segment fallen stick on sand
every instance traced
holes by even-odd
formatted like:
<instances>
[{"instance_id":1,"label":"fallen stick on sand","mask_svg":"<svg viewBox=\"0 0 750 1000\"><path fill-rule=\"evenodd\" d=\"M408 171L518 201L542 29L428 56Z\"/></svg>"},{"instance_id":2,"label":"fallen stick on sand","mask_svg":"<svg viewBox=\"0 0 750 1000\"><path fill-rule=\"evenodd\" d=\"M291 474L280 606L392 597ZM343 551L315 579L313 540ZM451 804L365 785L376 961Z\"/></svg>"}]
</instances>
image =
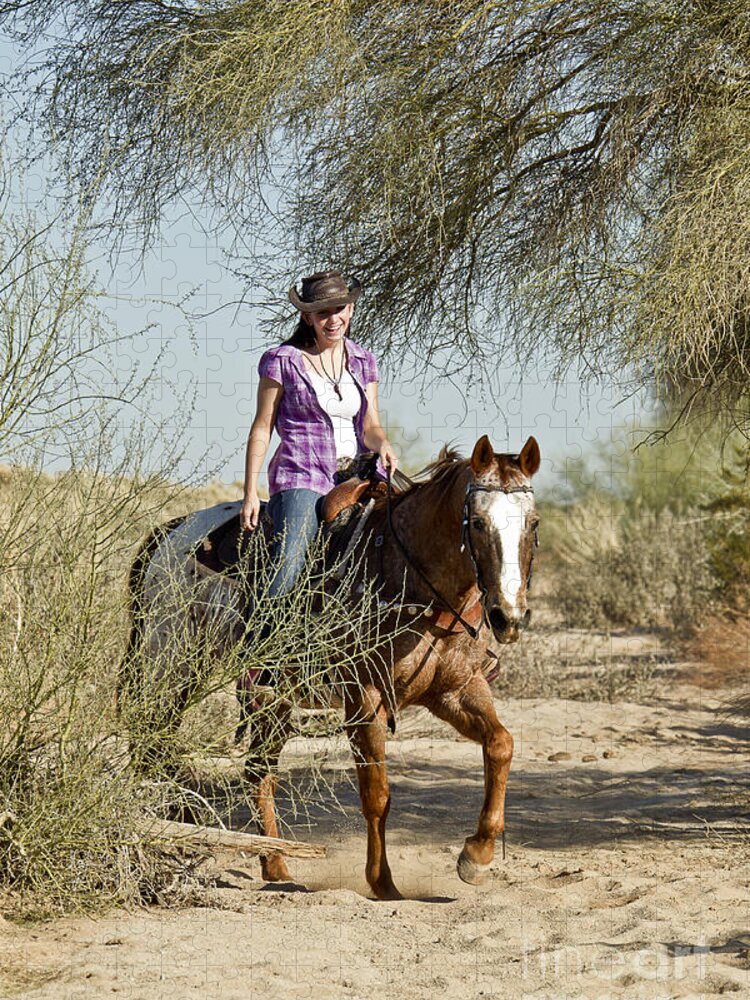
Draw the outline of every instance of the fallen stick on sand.
<instances>
[{"instance_id":1,"label":"fallen stick on sand","mask_svg":"<svg viewBox=\"0 0 750 1000\"><path fill-rule=\"evenodd\" d=\"M246 833L173 821L159 820L153 819L143 824L143 832L149 839L156 840L184 841L190 844L241 851L251 855L279 853L289 857L306 858L323 858L326 854L325 846Z\"/></svg>"}]
</instances>

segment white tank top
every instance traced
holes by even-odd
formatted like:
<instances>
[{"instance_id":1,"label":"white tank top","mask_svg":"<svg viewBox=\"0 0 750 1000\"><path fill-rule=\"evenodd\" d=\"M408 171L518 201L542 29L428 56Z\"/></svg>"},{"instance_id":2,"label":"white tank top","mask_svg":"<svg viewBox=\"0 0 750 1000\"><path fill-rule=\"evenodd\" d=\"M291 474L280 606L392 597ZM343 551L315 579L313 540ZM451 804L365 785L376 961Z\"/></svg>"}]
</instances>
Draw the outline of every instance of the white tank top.
<instances>
[{"instance_id":1,"label":"white tank top","mask_svg":"<svg viewBox=\"0 0 750 1000\"><path fill-rule=\"evenodd\" d=\"M320 406L330 416L333 426L336 454L337 459L355 457L359 451L354 424L354 418L359 411L361 404L361 396L352 376L348 369L344 368L339 386L343 398L339 399L331 382L311 368L308 372Z\"/></svg>"}]
</instances>

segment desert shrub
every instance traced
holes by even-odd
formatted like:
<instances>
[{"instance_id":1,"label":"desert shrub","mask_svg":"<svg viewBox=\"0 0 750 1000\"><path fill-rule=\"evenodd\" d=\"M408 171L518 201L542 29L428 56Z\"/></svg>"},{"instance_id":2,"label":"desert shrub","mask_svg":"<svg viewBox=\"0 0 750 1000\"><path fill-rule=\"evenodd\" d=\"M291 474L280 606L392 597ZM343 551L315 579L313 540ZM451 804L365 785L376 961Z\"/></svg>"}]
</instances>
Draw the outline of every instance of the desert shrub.
<instances>
[{"instance_id":1,"label":"desert shrub","mask_svg":"<svg viewBox=\"0 0 750 1000\"><path fill-rule=\"evenodd\" d=\"M743 440L729 442L723 453L723 488L708 500L705 506L710 518L708 525L708 536L714 570L720 582L724 609L723 618L745 617L750 609L750 442Z\"/></svg>"},{"instance_id":2,"label":"desert shrub","mask_svg":"<svg viewBox=\"0 0 750 1000\"><path fill-rule=\"evenodd\" d=\"M750 496L747 441L739 434L705 418L661 438L647 428L622 430L586 457L568 464L567 475L543 510L543 538L555 597L571 625L603 627L660 627L682 632L694 630L719 605L741 611L750 596Z\"/></svg>"},{"instance_id":3,"label":"desert shrub","mask_svg":"<svg viewBox=\"0 0 750 1000\"><path fill-rule=\"evenodd\" d=\"M150 868L154 892L159 890L159 869L147 846L140 847L136 816L143 817L147 794L137 790L118 731L114 705L115 666L120 655L125 618L123 570L140 527L163 497L163 489L92 471L47 476L18 467L4 479L0 525L0 791L0 885L14 893L13 905L26 911L49 912L139 897L143 869Z\"/></svg>"},{"instance_id":4,"label":"desert shrub","mask_svg":"<svg viewBox=\"0 0 750 1000\"><path fill-rule=\"evenodd\" d=\"M716 582L716 595L723 614L734 616L750 610L750 445L746 437L704 417L692 428L685 429L654 446L641 448L629 466L627 495L653 510L669 509L681 516L695 510L700 518L702 538L708 550L711 570Z\"/></svg>"},{"instance_id":5,"label":"desert shrub","mask_svg":"<svg viewBox=\"0 0 750 1000\"><path fill-rule=\"evenodd\" d=\"M0 400L0 575L0 892L11 893L10 908L45 913L113 899L135 899L146 880L156 892L174 880L147 845L141 846L134 817L147 807L148 791L137 788L118 737L112 697L125 620L124 570L138 535L160 507L178 492L165 484L171 461L179 451L179 433L170 437L159 455L161 476L146 473L161 420L138 364L120 377L114 357L126 339L107 318L95 278L85 265L88 216L84 207L68 225L56 212L53 221L41 222L13 203L18 190L0 157L0 245L3 279L0 289L0 344L3 361ZM52 476L43 471L46 464L69 470Z\"/></svg>"},{"instance_id":6,"label":"desert shrub","mask_svg":"<svg viewBox=\"0 0 750 1000\"><path fill-rule=\"evenodd\" d=\"M227 758L238 716L233 684L242 672L292 661L296 669L285 672L263 710L273 716L282 698L293 704L321 693L329 680L332 651L344 648L355 663L366 656L386 662L391 632L382 627L385 613L373 589L365 586L358 600L351 600L356 562L333 589L310 566L298 584L294 601L276 609L257 599L247 619L213 601L224 584L220 577L209 577L197 608L204 617L200 634L187 631L157 675L145 668L133 699L117 698L118 672L128 632L126 578L139 538L170 510L203 507L206 498L198 491L173 490L171 495L161 480L146 482L103 470L72 470L54 477L17 467L3 476L0 509L0 889L10 910L41 915L126 902L182 900L199 885L200 852L170 851L149 839L148 818L186 807L195 820L217 825L241 808L246 819L254 813L239 762L214 781L209 795L195 785L195 775L216 756ZM162 711L188 667L197 678L188 695L186 725L176 728L164 720ZM271 613L274 625L263 642L248 649L243 631ZM145 776L140 765L157 747L160 762ZM314 794L315 780L296 795ZM207 647L222 647L216 657L206 656ZM305 802L296 802L295 812L305 814ZM180 615L186 610L177 603L169 610Z\"/></svg>"},{"instance_id":7,"label":"desert shrub","mask_svg":"<svg viewBox=\"0 0 750 1000\"><path fill-rule=\"evenodd\" d=\"M667 509L657 512L646 509L635 509L613 499L594 495L570 507L566 513L565 534L557 541L556 587L561 608L568 623L575 627L664 627L682 631L702 613L716 586L703 525L705 517L691 511L679 516Z\"/></svg>"}]
</instances>

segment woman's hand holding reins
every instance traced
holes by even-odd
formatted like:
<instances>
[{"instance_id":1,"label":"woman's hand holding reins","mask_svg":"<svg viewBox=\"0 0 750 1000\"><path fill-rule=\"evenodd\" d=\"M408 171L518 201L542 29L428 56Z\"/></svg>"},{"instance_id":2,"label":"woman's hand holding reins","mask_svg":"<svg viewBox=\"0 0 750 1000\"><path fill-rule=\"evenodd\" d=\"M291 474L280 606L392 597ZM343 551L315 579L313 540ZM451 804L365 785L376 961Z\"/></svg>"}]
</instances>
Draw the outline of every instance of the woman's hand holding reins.
<instances>
[{"instance_id":1,"label":"woman's hand holding reins","mask_svg":"<svg viewBox=\"0 0 750 1000\"><path fill-rule=\"evenodd\" d=\"M389 469L391 474L395 472L398 465L398 458L392 446L389 441L385 440L381 445L379 451L380 460L384 468Z\"/></svg>"},{"instance_id":2,"label":"woman's hand holding reins","mask_svg":"<svg viewBox=\"0 0 750 1000\"><path fill-rule=\"evenodd\" d=\"M240 512L240 524L243 529L252 531L257 527L259 519L260 507L260 500L257 493L244 497Z\"/></svg>"}]
</instances>

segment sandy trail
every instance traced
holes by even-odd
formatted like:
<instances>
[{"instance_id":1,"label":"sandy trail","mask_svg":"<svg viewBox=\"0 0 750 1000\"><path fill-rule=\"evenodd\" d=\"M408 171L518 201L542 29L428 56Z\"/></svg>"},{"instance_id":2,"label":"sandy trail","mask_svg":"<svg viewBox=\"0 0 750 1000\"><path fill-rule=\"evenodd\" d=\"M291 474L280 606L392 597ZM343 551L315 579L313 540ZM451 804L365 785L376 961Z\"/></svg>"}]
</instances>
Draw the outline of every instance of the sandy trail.
<instances>
[{"instance_id":1,"label":"sandy trail","mask_svg":"<svg viewBox=\"0 0 750 1000\"><path fill-rule=\"evenodd\" d=\"M508 853L481 888L459 882L454 865L464 837L473 830L482 794L481 752L420 710L403 716L388 749L394 802L389 824L390 857L395 879L407 899L394 904L369 900L363 874L365 839L356 795L348 782L352 764L344 744L329 740L323 778L333 783L344 810L332 812L330 796L311 808L308 829L298 819L297 836L329 845L325 862L293 862L294 884L264 886L255 863L223 856L215 907L127 912L121 909L99 919L68 919L33 928L0 926L0 996L63 1000L105 997L226 1000L261 998L428 998L641 998L706 997L724 993L750 997L750 915L748 911L748 857L746 733L720 714L722 692L706 697L696 687L671 685L667 697L644 704L519 699L498 701L498 711L517 741L508 797ZM299 765L310 747L298 739L284 753L288 788L309 780Z\"/></svg>"}]
</instances>

